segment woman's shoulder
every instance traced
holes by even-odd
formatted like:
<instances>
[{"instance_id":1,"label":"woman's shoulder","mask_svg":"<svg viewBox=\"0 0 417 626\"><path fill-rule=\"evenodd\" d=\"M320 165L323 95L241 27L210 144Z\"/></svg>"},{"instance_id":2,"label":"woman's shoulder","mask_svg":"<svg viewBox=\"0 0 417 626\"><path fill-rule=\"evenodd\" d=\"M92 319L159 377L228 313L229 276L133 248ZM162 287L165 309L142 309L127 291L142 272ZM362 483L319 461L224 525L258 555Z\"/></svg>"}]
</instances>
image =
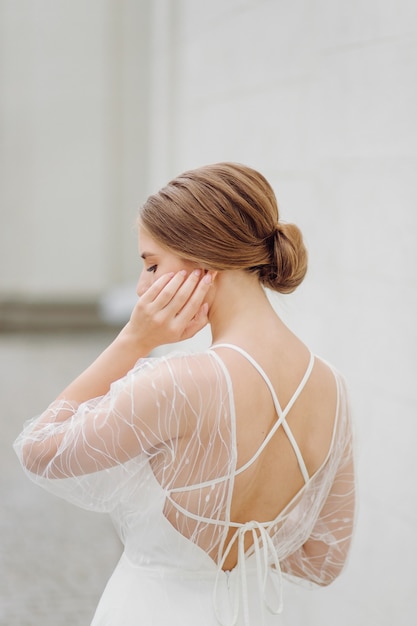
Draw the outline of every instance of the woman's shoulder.
<instances>
[{"instance_id":1,"label":"woman's shoulder","mask_svg":"<svg viewBox=\"0 0 417 626\"><path fill-rule=\"evenodd\" d=\"M178 349L168 350L162 353L150 354L149 356L140 358L135 365L134 369L155 369L162 366L182 369L182 368L193 365L206 364L213 362L213 351L209 348L196 352L192 352Z\"/></svg>"},{"instance_id":2,"label":"woman's shoulder","mask_svg":"<svg viewBox=\"0 0 417 626\"><path fill-rule=\"evenodd\" d=\"M214 385L227 385L224 369L214 353L209 349L198 352L190 352L175 350L162 355L152 356L141 359L137 362L132 371L132 375L141 377L143 376L152 379L155 383L158 379L165 388L171 384L173 384L184 389L197 387L201 389L205 386L213 391Z\"/></svg>"},{"instance_id":3,"label":"woman's shoulder","mask_svg":"<svg viewBox=\"0 0 417 626\"><path fill-rule=\"evenodd\" d=\"M144 368L147 373L145 381L139 374L141 388L151 395L159 410L168 414L175 414L183 419L187 436L191 437L197 433L199 438L210 437L220 428L228 427L230 416L230 382L221 363L210 350L196 353L191 353L176 351L160 356L147 359L145 363L138 363L138 372Z\"/></svg>"}]
</instances>

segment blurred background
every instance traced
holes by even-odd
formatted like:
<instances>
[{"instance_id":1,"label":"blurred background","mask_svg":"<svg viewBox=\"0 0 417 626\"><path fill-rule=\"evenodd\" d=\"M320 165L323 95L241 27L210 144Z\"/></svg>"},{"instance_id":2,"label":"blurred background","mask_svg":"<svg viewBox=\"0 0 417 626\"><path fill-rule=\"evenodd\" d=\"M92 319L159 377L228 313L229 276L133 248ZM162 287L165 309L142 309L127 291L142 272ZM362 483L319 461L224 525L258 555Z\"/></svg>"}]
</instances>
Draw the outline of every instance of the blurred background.
<instances>
[{"instance_id":1,"label":"blurred background","mask_svg":"<svg viewBox=\"0 0 417 626\"><path fill-rule=\"evenodd\" d=\"M347 569L331 587L313 592L288 585L284 602L288 626L408 626L415 622L416 575L417 471L415 463L417 388L417 257L417 2L405 0L151 0L0 0L0 498L0 624L6 626L88 625L101 592L122 550L107 518L77 509L37 489L23 476L10 446L25 420L43 409L106 345L129 314L140 269L134 224L137 208L152 191L183 170L214 161L233 160L258 168L274 186L283 219L296 222L304 233L310 256L309 276L295 294L273 299L278 311L312 349L344 372L350 387L358 440L359 510L355 540Z\"/></svg>"}]
</instances>

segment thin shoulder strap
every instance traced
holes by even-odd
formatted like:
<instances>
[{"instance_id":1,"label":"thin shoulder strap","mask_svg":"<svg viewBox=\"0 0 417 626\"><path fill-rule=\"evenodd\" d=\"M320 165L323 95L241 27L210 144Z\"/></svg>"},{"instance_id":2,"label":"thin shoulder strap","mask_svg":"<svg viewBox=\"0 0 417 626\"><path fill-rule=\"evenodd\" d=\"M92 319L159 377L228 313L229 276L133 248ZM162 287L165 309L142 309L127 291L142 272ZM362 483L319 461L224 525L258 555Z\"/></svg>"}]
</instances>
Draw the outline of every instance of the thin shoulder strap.
<instances>
[{"instance_id":1,"label":"thin shoulder strap","mask_svg":"<svg viewBox=\"0 0 417 626\"><path fill-rule=\"evenodd\" d=\"M212 345L212 349L222 347L233 349L238 352L250 362L258 372L264 380L271 394L278 417L278 419L275 423L258 449L248 462L239 468L235 473L236 475L244 471L257 459L271 439L279 427L282 425L294 451L302 474L305 482L309 481L309 475L303 458L301 452L290 428L286 421L286 417L305 386L309 378L314 365L314 355L310 352L310 361L303 377L297 388L284 410L282 409L272 383L264 370L254 358L240 347L233 344L222 343Z\"/></svg>"}]
</instances>

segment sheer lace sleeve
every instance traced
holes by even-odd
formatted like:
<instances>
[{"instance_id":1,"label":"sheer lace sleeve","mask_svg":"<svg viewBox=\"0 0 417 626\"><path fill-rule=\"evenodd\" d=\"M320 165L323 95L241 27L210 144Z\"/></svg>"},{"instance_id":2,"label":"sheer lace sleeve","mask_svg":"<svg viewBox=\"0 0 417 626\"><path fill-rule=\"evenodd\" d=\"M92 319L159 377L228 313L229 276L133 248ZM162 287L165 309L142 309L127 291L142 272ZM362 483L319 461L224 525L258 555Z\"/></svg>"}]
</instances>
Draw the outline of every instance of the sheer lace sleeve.
<instances>
[{"instance_id":1,"label":"sheer lace sleeve","mask_svg":"<svg viewBox=\"0 0 417 626\"><path fill-rule=\"evenodd\" d=\"M68 401L55 402L39 417L27 423L15 443L15 449L26 472L33 481L50 491L84 508L110 512L117 505L122 491L136 489L142 478L144 465L151 464L163 488L180 477L182 481L205 480L216 472L227 473L230 456L230 423L223 375L214 359L207 354L197 355L180 355L142 360L122 379L113 383L107 395L76 406ZM205 431L216 433L218 453L216 461L210 470L207 463L201 467L199 477L181 470L181 460L186 452L188 459L210 453L206 449Z\"/></svg>"},{"instance_id":2,"label":"sheer lace sleeve","mask_svg":"<svg viewBox=\"0 0 417 626\"><path fill-rule=\"evenodd\" d=\"M320 585L326 585L332 582L342 570L347 558L352 536L355 514L355 484L352 427L346 391L343 379L337 374L339 397L337 416L331 449L325 462L306 487L300 500L285 519L280 534L281 540L284 535L293 537L286 544L288 554L282 560L282 570L288 575Z\"/></svg>"}]
</instances>

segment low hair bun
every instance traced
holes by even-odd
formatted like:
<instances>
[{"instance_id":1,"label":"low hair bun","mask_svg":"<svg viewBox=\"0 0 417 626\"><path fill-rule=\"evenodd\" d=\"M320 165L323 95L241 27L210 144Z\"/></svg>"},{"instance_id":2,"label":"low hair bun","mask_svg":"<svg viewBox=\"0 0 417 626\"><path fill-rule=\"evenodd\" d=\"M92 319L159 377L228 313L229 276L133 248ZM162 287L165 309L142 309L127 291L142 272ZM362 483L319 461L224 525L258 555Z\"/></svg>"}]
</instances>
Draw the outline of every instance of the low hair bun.
<instances>
[{"instance_id":1,"label":"low hair bun","mask_svg":"<svg viewBox=\"0 0 417 626\"><path fill-rule=\"evenodd\" d=\"M279 292L286 294L293 292L302 282L306 274L308 257L307 252L300 229L295 224L278 222L273 235L270 240L272 244L270 248L271 252L271 264L263 268L260 278L264 286Z\"/></svg>"},{"instance_id":2,"label":"low hair bun","mask_svg":"<svg viewBox=\"0 0 417 626\"><path fill-rule=\"evenodd\" d=\"M303 280L307 266L307 255L300 231L297 226L280 222L276 196L270 184L263 175L251 168L241 164L224 162L205 166L185 172L171 181L157 193L150 196L140 209L139 224L159 243L182 258L197 264L198 267L210 268L217 271L242 270L256 274L263 286L282 293L291 293Z\"/></svg>"}]
</instances>

